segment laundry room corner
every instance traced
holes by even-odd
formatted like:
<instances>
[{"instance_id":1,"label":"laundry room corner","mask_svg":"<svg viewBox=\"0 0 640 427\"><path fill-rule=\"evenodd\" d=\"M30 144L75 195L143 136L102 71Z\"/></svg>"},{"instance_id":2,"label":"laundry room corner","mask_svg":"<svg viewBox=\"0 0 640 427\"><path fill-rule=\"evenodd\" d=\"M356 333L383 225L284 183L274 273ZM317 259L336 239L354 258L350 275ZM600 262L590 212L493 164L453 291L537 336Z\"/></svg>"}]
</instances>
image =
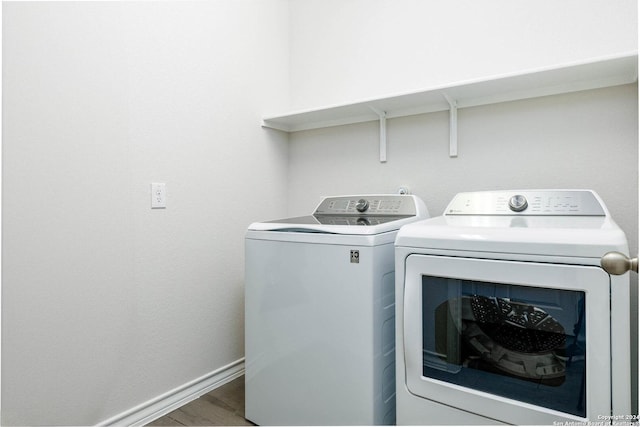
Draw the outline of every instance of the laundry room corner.
<instances>
[{"instance_id":1,"label":"laundry room corner","mask_svg":"<svg viewBox=\"0 0 640 427\"><path fill-rule=\"evenodd\" d=\"M638 0L457 0L147 0L143 1L1 1L1 96L0 426L95 425L247 425L371 425L588 424L638 414L640 295L637 273L608 273L599 252L611 253L627 269L640 250L640 122L638 90ZM214 405L207 419L191 413L180 421L168 415L205 401Z\"/></svg>"}]
</instances>

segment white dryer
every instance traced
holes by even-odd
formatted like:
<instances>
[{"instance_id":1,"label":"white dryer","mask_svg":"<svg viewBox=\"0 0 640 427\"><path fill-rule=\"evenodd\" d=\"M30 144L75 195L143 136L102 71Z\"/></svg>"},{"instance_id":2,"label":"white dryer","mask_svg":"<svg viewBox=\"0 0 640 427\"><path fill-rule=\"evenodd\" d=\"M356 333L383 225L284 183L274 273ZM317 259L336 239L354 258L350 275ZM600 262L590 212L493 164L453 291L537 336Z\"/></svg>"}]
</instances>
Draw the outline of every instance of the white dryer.
<instances>
[{"instance_id":1,"label":"white dryer","mask_svg":"<svg viewBox=\"0 0 640 427\"><path fill-rule=\"evenodd\" d=\"M406 195L329 196L319 204L313 215L252 224L246 233L245 246L246 261L245 278L245 417L258 425L356 425L395 424L395 327L394 240L400 226L428 217L427 208L418 197Z\"/></svg>"},{"instance_id":2,"label":"white dryer","mask_svg":"<svg viewBox=\"0 0 640 427\"><path fill-rule=\"evenodd\" d=\"M630 377L639 373L630 363L630 320L629 273L611 275L601 268L601 258L610 251L618 252L611 257L627 259L628 247L625 235L611 218L603 202L594 192L585 190L519 190L457 194L442 216L404 226L396 238L396 281L397 421L399 425L454 424L458 425L509 424L561 425L636 421L632 413Z\"/></svg>"}]
</instances>

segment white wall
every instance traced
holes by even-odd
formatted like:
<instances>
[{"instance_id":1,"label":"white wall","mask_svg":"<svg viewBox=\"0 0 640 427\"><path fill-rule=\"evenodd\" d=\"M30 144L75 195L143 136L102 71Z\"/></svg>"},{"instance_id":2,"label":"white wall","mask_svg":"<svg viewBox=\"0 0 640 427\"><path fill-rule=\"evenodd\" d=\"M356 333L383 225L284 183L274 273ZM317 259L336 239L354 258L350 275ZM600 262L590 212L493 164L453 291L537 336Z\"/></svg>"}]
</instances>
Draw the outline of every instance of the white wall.
<instances>
[{"instance_id":1,"label":"white wall","mask_svg":"<svg viewBox=\"0 0 640 427\"><path fill-rule=\"evenodd\" d=\"M291 68L292 106L293 110L320 107L412 91L450 83L589 59L637 49L637 0L517 0L293 0L291 4Z\"/></svg>"},{"instance_id":2,"label":"white wall","mask_svg":"<svg viewBox=\"0 0 640 427\"><path fill-rule=\"evenodd\" d=\"M243 235L247 225L259 217L283 217L286 203L287 143L284 134L264 132L258 124L267 105L285 109L288 101L288 3L280 0L221 0L206 2L3 2L3 130L2 425L90 425L103 421L243 357ZM150 182L167 183L167 210L150 210Z\"/></svg>"},{"instance_id":3,"label":"white wall","mask_svg":"<svg viewBox=\"0 0 640 427\"><path fill-rule=\"evenodd\" d=\"M429 202L432 213L439 214L456 191L524 187L584 187L599 190L617 220L624 225L637 251L637 190L638 182L637 151L637 86L626 86L459 110L459 158L448 158L448 112L388 120L389 162L383 165L377 161L378 124L374 122L291 134L289 194L289 214L301 214L323 195L367 191L395 191L400 184L409 185ZM532 1L492 0L480 2L472 0L308 0L291 2L291 108L312 108L407 92L472 79L588 60L638 50L637 2L633 0L610 1L604 0Z\"/></svg>"}]
</instances>

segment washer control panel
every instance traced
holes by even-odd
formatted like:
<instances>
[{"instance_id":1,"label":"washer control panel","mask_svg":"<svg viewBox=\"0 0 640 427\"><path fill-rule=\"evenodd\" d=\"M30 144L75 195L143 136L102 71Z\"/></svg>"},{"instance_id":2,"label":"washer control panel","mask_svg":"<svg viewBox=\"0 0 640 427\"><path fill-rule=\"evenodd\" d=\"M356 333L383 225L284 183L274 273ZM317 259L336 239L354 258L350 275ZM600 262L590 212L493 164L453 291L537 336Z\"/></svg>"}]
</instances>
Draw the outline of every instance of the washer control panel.
<instances>
[{"instance_id":1,"label":"washer control panel","mask_svg":"<svg viewBox=\"0 0 640 427\"><path fill-rule=\"evenodd\" d=\"M331 197L325 198L315 210L314 215L348 215L385 216L389 215L398 216L409 216L416 215L416 207L412 197L400 195L363 195L361 196L349 196Z\"/></svg>"},{"instance_id":2,"label":"washer control panel","mask_svg":"<svg viewBox=\"0 0 640 427\"><path fill-rule=\"evenodd\" d=\"M528 215L551 216L605 216L606 213L599 200L592 191L582 190L515 190L513 191L490 191L463 193L457 194L445 211L445 215Z\"/></svg>"}]
</instances>

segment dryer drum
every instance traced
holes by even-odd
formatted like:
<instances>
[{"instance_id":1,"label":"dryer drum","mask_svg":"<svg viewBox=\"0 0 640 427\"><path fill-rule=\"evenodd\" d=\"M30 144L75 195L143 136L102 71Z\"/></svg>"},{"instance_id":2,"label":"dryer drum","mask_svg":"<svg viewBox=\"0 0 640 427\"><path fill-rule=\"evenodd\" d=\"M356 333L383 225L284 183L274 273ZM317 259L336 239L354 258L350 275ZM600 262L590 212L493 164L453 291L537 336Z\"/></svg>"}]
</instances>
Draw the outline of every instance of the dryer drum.
<instances>
[{"instance_id":1,"label":"dryer drum","mask_svg":"<svg viewBox=\"0 0 640 427\"><path fill-rule=\"evenodd\" d=\"M566 338L565 331L561 324L546 312L538 307L502 298L473 295L449 299L436 308L436 345L438 353L445 355L447 362L471 368L500 373L530 381L534 381L553 386L561 385L565 378L565 356Z\"/></svg>"},{"instance_id":2,"label":"dryer drum","mask_svg":"<svg viewBox=\"0 0 640 427\"><path fill-rule=\"evenodd\" d=\"M498 343L511 350L526 353L536 353L549 351L559 348L564 348L566 339L564 328L552 317L543 310L531 305L513 302L505 298L492 298L476 295L470 298L471 306L475 320L479 323L481 329Z\"/></svg>"}]
</instances>

